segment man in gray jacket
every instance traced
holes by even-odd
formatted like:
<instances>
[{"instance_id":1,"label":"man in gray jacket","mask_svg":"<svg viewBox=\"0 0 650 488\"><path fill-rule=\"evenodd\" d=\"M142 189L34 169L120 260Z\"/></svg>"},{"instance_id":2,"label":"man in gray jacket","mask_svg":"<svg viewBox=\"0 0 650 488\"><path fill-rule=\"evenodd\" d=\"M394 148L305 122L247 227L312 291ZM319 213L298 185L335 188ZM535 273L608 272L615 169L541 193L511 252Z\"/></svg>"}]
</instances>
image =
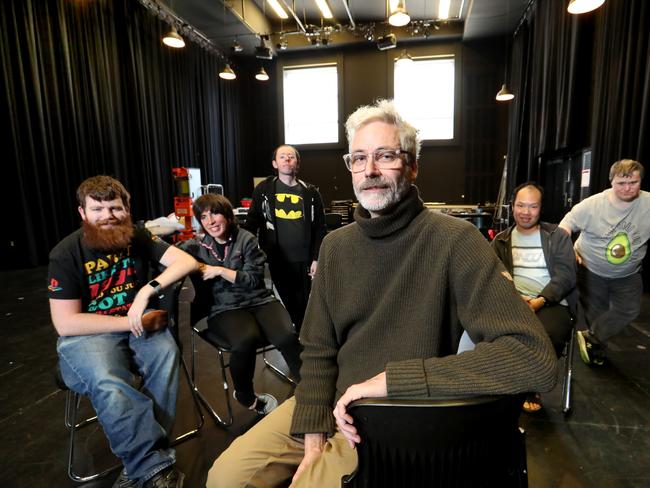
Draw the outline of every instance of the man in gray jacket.
<instances>
[{"instance_id":1,"label":"man in gray jacket","mask_svg":"<svg viewBox=\"0 0 650 488\"><path fill-rule=\"evenodd\" d=\"M515 287L521 296L542 323L553 344L559 357L572 326L571 318L577 304L576 291L576 262L570 237L555 225L540 221L542 204L543 188L532 182L526 182L513 190L512 207L515 225L497 235L492 243L493 248L512 276ZM541 399L538 393L529 396L524 405L524 411L533 412L541 410Z\"/></svg>"}]
</instances>

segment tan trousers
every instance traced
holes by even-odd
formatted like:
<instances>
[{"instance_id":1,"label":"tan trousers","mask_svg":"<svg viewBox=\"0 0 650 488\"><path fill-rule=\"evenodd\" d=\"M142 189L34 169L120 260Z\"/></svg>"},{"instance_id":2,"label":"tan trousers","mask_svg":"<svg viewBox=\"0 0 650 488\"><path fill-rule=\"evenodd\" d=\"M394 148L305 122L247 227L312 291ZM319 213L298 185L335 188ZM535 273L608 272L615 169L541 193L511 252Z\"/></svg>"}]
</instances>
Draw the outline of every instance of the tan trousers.
<instances>
[{"instance_id":1,"label":"tan trousers","mask_svg":"<svg viewBox=\"0 0 650 488\"><path fill-rule=\"evenodd\" d=\"M294 474L303 457L304 451L303 441L289 435L290 426L295 405L295 398L291 397L242 436L238 437L217 459L209 471L206 488L273 488L291 486L291 488L340 488L342 476L352 473L357 465L357 451L350 448L342 434L338 432L328 440L322 455L315 461L308 468L294 484L289 485Z\"/></svg>"}]
</instances>

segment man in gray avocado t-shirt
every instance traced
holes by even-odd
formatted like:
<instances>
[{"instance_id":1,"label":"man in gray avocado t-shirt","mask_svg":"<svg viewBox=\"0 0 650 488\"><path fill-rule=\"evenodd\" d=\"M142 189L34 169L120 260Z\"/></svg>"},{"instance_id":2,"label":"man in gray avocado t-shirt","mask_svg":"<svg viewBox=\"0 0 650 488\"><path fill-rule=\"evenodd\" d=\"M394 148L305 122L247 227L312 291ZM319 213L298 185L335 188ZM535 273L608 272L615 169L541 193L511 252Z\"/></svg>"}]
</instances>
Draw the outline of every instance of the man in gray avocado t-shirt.
<instances>
[{"instance_id":1,"label":"man in gray avocado t-shirt","mask_svg":"<svg viewBox=\"0 0 650 488\"><path fill-rule=\"evenodd\" d=\"M640 270L650 236L650 193L640 190L645 169L638 161L623 159L612 164L609 176L611 187L580 202L564 217L559 226L570 233L581 232L574 246L579 261L577 280L581 303L585 311L588 327L588 331L578 331L577 338L582 359L586 364L603 365L604 353L608 339L617 334L638 316L640 311L640 299L643 288Z\"/></svg>"}]
</instances>

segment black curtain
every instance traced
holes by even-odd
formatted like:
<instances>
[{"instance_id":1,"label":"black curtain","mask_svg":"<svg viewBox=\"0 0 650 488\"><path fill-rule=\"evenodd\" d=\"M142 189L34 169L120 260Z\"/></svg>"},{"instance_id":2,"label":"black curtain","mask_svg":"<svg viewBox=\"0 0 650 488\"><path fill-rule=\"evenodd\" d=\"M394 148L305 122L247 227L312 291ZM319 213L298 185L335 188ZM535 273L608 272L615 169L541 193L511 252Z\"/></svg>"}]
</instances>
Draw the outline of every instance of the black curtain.
<instances>
[{"instance_id":1,"label":"black curtain","mask_svg":"<svg viewBox=\"0 0 650 488\"><path fill-rule=\"evenodd\" d=\"M82 2L66 0L26 0L19 2L0 2L0 59L3 67L1 107L7 130L3 132L5 198L4 208L11 220L2 242L2 268L46 264L48 251L64 236L79 225L74 191L84 178L98 174L109 174L121 180L132 194L132 212L135 220L155 218L173 211L172 167L184 166L201 168L203 183L223 183L228 196L236 200L242 192L239 173L240 91L237 84L228 84L217 77L220 66L218 57L189 42L184 49L174 50L161 45L161 35L169 28L134 0L99 0Z\"/></svg>"},{"instance_id":2,"label":"black curtain","mask_svg":"<svg viewBox=\"0 0 650 488\"><path fill-rule=\"evenodd\" d=\"M646 168L650 169L650 144L648 140L650 132L650 6L648 0L609 0L603 6L597 18L594 54L594 87L592 140L593 148L593 158L591 186L592 193L600 191L609 185L608 175L611 164L617 160L627 158L639 160Z\"/></svg>"},{"instance_id":3,"label":"black curtain","mask_svg":"<svg viewBox=\"0 0 650 488\"><path fill-rule=\"evenodd\" d=\"M509 85L516 97L511 106L508 149L508 188L512 189L519 183L531 179L540 181L545 159L556 152L583 147L586 141L585 121L589 120L584 111L589 99L591 55L590 47L592 16L571 16L566 11L566 1L562 0L536 1L528 12L513 41L509 71L510 75Z\"/></svg>"},{"instance_id":4,"label":"black curtain","mask_svg":"<svg viewBox=\"0 0 650 488\"><path fill-rule=\"evenodd\" d=\"M650 164L650 146L647 135L650 128L650 3L646 0L608 0L602 7L588 14L571 15L566 12L566 1L562 0L536 1L529 11L513 42L510 68L512 89L517 97L513 102L510 117L508 152L508 189L528 179L541 179L546 163L554 159L572 159L580 149L592 147L590 193L599 192L608 186L608 172L612 162L622 158L637 159L646 165Z\"/></svg>"}]
</instances>

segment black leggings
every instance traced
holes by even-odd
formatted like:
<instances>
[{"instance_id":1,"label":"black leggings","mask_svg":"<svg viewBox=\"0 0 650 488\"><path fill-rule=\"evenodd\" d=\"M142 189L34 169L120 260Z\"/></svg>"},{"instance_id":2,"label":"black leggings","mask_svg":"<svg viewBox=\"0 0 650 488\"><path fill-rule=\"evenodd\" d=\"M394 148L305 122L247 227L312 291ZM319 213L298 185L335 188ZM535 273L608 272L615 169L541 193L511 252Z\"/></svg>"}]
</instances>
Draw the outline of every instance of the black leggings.
<instances>
[{"instance_id":1,"label":"black leggings","mask_svg":"<svg viewBox=\"0 0 650 488\"><path fill-rule=\"evenodd\" d=\"M289 314L279 301L274 301L262 305L227 311L218 314L208 320L208 326L213 333L219 336L221 342L231 348L230 365L231 373L238 401L247 406L252 405L255 400L253 385L256 357L256 348L269 343L273 344L282 354L294 379L299 380L300 358L301 348Z\"/></svg>"},{"instance_id":2,"label":"black leggings","mask_svg":"<svg viewBox=\"0 0 650 488\"><path fill-rule=\"evenodd\" d=\"M536 312L537 317L543 325L546 332L550 338L555 350L557 357L561 355L572 328L571 315L569 311L569 307L558 304L543 307Z\"/></svg>"}]
</instances>

